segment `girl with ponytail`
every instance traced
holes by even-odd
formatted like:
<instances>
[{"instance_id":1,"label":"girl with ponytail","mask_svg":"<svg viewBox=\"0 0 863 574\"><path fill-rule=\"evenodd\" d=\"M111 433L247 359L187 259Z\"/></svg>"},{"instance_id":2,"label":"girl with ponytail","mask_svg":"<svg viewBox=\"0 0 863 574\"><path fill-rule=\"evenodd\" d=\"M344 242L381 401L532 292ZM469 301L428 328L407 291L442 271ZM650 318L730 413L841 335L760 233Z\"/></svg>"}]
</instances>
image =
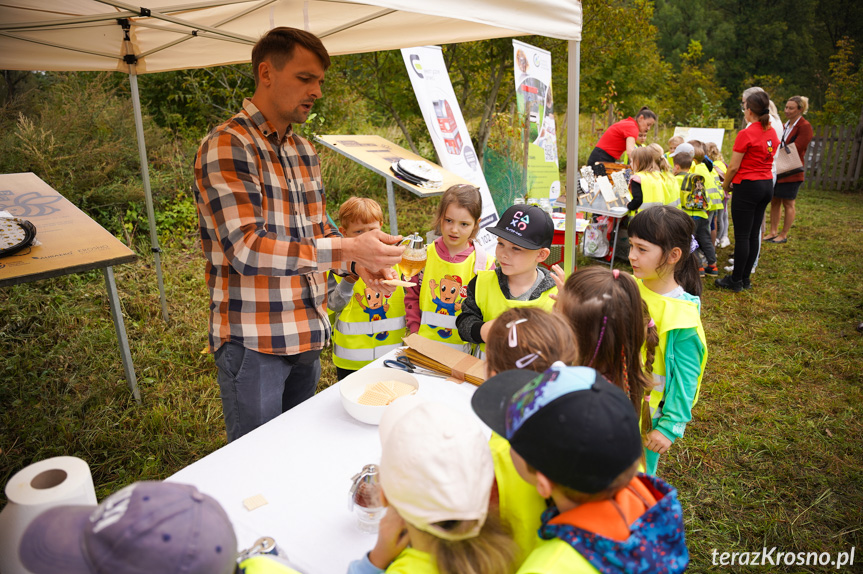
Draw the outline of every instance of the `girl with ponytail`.
<instances>
[{"instance_id":1,"label":"girl with ponytail","mask_svg":"<svg viewBox=\"0 0 863 574\"><path fill-rule=\"evenodd\" d=\"M659 455L665 453L675 441L683 436L686 425L692 418L692 408L697 401L707 357L707 346L700 315L701 282L698 271L697 244L693 236L694 226L692 219L681 210L668 206L659 206L640 212L630 220L628 231L630 244L629 258L641 297L646 305L650 318L640 331L649 343L643 350L646 366L653 378L649 404L652 430L645 437L647 474L656 474ZM640 313L632 321L637 324L642 322Z\"/></svg>"},{"instance_id":2,"label":"girl with ponytail","mask_svg":"<svg viewBox=\"0 0 863 574\"><path fill-rule=\"evenodd\" d=\"M716 280L715 285L720 288L738 292L751 287L750 276L759 253L761 225L766 207L770 204L773 194L773 160L779 148L780 140L770 121L769 98L766 92L751 88L745 92L742 107L746 120L751 123L738 134L735 140L732 157L722 186L726 194L733 192L731 203L731 217L734 224L735 245L734 250L734 265L732 274Z\"/></svg>"}]
</instances>

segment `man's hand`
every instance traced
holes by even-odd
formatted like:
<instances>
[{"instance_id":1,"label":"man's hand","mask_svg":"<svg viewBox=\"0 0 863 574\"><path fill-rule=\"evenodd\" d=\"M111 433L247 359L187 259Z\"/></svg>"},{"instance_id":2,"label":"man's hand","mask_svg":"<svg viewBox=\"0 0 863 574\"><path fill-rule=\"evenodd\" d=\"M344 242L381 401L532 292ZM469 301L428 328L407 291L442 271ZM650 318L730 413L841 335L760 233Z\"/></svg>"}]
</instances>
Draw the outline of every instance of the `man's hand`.
<instances>
[{"instance_id":1,"label":"man's hand","mask_svg":"<svg viewBox=\"0 0 863 574\"><path fill-rule=\"evenodd\" d=\"M378 272L386 268L390 268L400 263L405 247L397 244L402 240L402 236L392 236L377 230L372 230L353 238L342 238L342 247L345 260L353 261L373 272Z\"/></svg>"}]
</instances>

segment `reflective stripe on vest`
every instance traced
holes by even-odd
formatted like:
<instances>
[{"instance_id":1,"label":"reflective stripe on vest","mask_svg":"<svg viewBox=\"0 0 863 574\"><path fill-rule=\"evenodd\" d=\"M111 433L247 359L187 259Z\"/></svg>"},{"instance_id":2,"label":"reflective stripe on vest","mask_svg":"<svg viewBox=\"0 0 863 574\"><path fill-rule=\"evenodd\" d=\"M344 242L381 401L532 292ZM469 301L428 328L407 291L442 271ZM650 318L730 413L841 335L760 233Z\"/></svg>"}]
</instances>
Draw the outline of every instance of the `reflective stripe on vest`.
<instances>
[{"instance_id":1,"label":"reflective stripe on vest","mask_svg":"<svg viewBox=\"0 0 863 574\"><path fill-rule=\"evenodd\" d=\"M476 268L480 263L478 256L487 269L493 260L484 253L478 254L477 250L483 249L474 244L476 248L466 260L460 263L454 263L443 261L437 253L436 243L427 246L427 260L420 289L419 303L421 314L421 323L418 333L425 338L447 344L455 349L470 349L470 344L462 340L455 325L455 319L461 312L455 309L456 303L460 304L466 295L467 285L476 274ZM435 282L434 294L431 288L431 281Z\"/></svg>"},{"instance_id":2,"label":"reflective stripe on vest","mask_svg":"<svg viewBox=\"0 0 863 574\"><path fill-rule=\"evenodd\" d=\"M659 335L659 342L655 351L653 366L653 380L659 385L650 391L650 405L651 415L654 420L660 416L662 411L660 407L663 402L667 372L665 361L667 350L668 333L673 330L695 328L704 349L693 407L697 402L707 357L707 348L706 339L700 317L700 312L696 303L680 299L663 296L656 293L644 286L641 280L636 279L642 298L647 305L651 317L654 321ZM646 352L646 347L642 347L642 359Z\"/></svg>"},{"instance_id":3,"label":"reflective stripe on vest","mask_svg":"<svg viewBox=\"0 0 863 574\"><path fill-rule=\"evenodd\" d=\"M344 335L371 335L387 331L391 331L405 328L406 322L404 316L374 321L370 321L363 323L350 323L343 321L339 318L336 322L336 329Z\"/></svg>"},{"instance_id":4,"label":"reflective stripe on vest","mask_svg":"<svg viewBox=\"0 0 863 574\"><path fill-rule=\"evenodd\" d=\"M348 361L356 361L371 362L385 355L393 350L403 346L401 341L390 345L383 345L370 348L346 348L334 343L334 354L339 357Z\"/></svg>"},{"instance_id":5,"label":"reflective stripe on vest","mask_svg":"<svg viewBox=\"0 0 863 574\"><path fill-rule=\"evenodd\" d=\"M385 353L374 349L383 348L389 350L401 345L406 329L404 298L404 289L399 287L388 297L366 287L361 278L354 283L350 299L342 311L338 315L333 333L333 362L339 369L358 370L371 361Z\"/></svg>"},{"instance_id":6,"label":"reflective stripe on vest","mask_svg":"<svg viewBox=\"0 0 863 574\"><path fill-rule=\"evenodd\" d=\"M517 307L539 307L550 313L555 302L549 296L558 292L556 286L544 292L538 299L524 301L507 299L501 290L496 270L478 272L476 281L475 298L476 303L482 313L484 321L489 321L500 316L506 310ZM479 346L478 352L484 353L485 344Z\"/></svg>"}]
</instances>

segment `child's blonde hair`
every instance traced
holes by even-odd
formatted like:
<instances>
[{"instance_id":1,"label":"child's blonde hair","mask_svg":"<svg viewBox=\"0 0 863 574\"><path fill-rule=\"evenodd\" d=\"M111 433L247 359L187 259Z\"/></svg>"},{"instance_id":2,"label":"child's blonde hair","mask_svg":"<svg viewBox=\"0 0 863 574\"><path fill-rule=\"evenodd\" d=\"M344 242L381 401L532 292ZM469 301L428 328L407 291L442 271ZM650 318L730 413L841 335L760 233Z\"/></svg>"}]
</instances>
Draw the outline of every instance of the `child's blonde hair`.
<instances>
[{"instance_id":1,"label":"child's blonde hair","mask_svg":"<svg viewBox=\"0 0 863 574\"><path fill-rule=\"evenodd\" d=\"M673 146L677 146L684 142L684 138L680 136L672 136L668 141L669 148Z\"/></svg>"},{"instance_id":2,"label":"child's blonde hair","mask_svg":"<svg viewBox=\"0 0 863 574\"><path fill-rule=\"evenodd\" d=\"M654 142L647 146L647 148L653 151L653 156L657 167L660 172L671 172L671 167L665 157L663 149L660 144Z\"/></svg>"},{"instance_id":3,"label":"child's blonde hair","mask_svg":"<svg viewBox=\"0 0 863 574\"><path fill-rule=\"evenodd\" d=\"M452 186L445 191L441 199L433 224L433 229L437 235L441 235L441 223L449 206L452 205L466 209L474 220L475 225L469 239L474 239L479 230L478 224L482 211L482 200L479 189L474 186L463 184L458 184Z\"/></svg>"},{"instance_id":4,"label":"child's blonde hair","mask_svg":"<svg viewBox=\"0 0 863 574\"><path fill-rule=\"evenodd\" d=\"M722 154L719 148L716 143L712 142L708 142L706 145L706 156L715 162L716 161L720 161L724 162Z\"/></svg>"},{"instance_id":5,"label":"child's blonde hair","mask_svg":"<svg viewBox=\"0 0 863 574\"><path fill-rule=\"evenodd\" d=\"M442 574L493 574L514 572L517 549L510 531L497 512L489 512L478 535L474 537L456 541L452 541L432 536L432 547L430 553L434 558L438 571ZM470 528L475 521L449 521L436 524L445 530L456 531Z\"/></svg>"},{"instance_id":6,"label":"child's blonde hair","mask_svg":"<svg viewBox=\"0 0 863 574\"><path fill-rule=\"evenodd\" d=\"M365 224L375 222L383 224L383 214L381 206L374 200L366 198L351 197L340 206L338 214L339 223L342 227L346 227L350 224L355 223Z\"/></svg>"},{"instance_id":7,"label":"child's blonde hair","mask_svg":"<svg viewBox=\"0 0 863 574\"><path fill-rule=\"evenodd\" d=\"M568 319L573 332L578 334L576 341L578 364L594 368L626 393L641 421L642 434L646 435L651 426L649 408L644 398L652 387L652 380L644 370L641 358L641 352L646 333L643 302L635 280L627 274L593 265L571 274L558 296L554 309Z\"/></svg>"},{"instance_id":8,"label":"child's blonde hair","mask_svg":"<svg viewBox=\"0 0 863 574\"><path fill-rule=\"evenodd\" d=\"M634 173L641 172L654 172L658 170L654 156L654 151L648 147L638 147L631 152L630 159L631 168Z\"/></svg>"},{"instance_id":9,"label":"child's blonde hair","mask_svg":"<svg viewBox=\"0 0 863 574\"><path fill-rule=\"evenodd\" d=\"M489 332L486 344L486 368L489 373L499 373L512 369L527 369L542 373L556 361L561 361L568 365L576 364L576 348L573 332L568 322L558 315L549 313L538 307L517 307L506 310L495 320Z\"/></svg>"}]
</instances>

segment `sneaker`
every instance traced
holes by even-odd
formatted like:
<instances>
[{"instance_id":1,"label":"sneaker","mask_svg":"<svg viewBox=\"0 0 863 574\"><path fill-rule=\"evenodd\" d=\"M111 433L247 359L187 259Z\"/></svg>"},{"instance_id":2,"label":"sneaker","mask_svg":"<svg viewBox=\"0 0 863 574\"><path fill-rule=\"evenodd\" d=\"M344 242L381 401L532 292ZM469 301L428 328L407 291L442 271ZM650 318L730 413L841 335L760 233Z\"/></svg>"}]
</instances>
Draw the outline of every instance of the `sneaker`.
<instances>
[{"instance_id":1,"label":"sneaker","mask_svg":"<svg viewBox=\"0 0 863 574\"><path fill-rule=\"evenodd\" d=\"M743 290L743 282L733 280L731 275L727 275L721 279L717 279L714 283L716 287L723 289L727 289L733 292L738 293Z\"/></svg>"},{"instance_id":2,"label":"sneaker","mask_svg":"<svg viewBox=\"0 0 863 574\"><path fill-rule=\"evenodd\" d=\"M752 288L751 280L749 279L743 279L742 282L742 287L745 291Z\"/></svg>"},{"instance_id":3,"label":"sneaker","mask_svg":"<svg viewBox=\"0 0 863 574\"><path fill-rule=\"evenodd\" d=\"M730 266L726 266L722 269L728 273L732 273L734 268L733 269L733 265L728 265Z\"/></svg>"},{"instance_id":4,"label":"sneaker","mask_svg":"<svg viewBox=\"0 0 863 574\"><path fill-rule=\"evenodd\" d=\"M717 278L719 274L717 266L714 264L712 265L708 265L705 270L706 275L712 276Z\"/></svg>"},{"instance_id":5,"label":"sneaker","mask_svg":"<svg viewBox=\"0 0 863 574\"><path fill-rule=\"evenodd\" d=\"M721 239L720 244L720 248L725 248L729 246L730 246L730 239L726 236Z\"/></svg>"},{"instance_id":6,"label":"sneaker","mask_svg":"<svg viewBox=\"0 0 863 574\"><path fill-rule=\"evenodd\" d=\"M699 270L699 277L704 278L706 273L704 267L700 267Z\"/></svg>"},{"instance_id":7,"label":"sneaker","mask_svg":"<svg viewBox=\"0 0 863 574\"><path fill-rule=\"evenodd\" d=\"M729 258L728 261L729 265L733 265L734 263L734 258L732 257L733 258Z\"/></svg>"}]
</instances>

